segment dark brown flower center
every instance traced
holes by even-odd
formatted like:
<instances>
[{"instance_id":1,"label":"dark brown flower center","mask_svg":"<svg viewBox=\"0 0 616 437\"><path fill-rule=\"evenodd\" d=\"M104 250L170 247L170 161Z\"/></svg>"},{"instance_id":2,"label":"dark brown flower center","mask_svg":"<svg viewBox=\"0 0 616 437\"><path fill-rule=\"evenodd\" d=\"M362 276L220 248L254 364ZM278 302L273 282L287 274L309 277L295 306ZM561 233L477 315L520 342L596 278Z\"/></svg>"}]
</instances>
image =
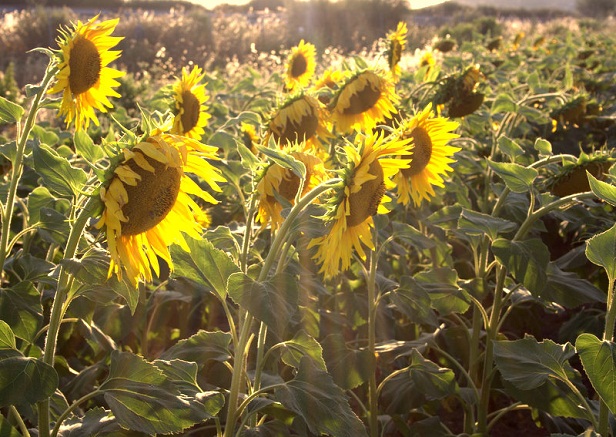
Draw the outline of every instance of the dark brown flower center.
<instances>
[{"instance_id":1,"label":"dark brown flower center","mask_svg":"<svg viewBox=\"0 0 616 437\"><path fill-rule=\"evenodd\" d=\"M191 91L187 90L182 93L182 106L184 111L181 116L182 128L184 134L192 130L197 124L199 119L200 111L200 102L194 95Z\"/></svg>"},{"instance_id":2,"label":"dark brown flower center","mask_svg":"<svg viewBox=\"0 0 616 437\"><path fill-rule=\"evenodd\" d=\"M413 176L423 171L430 162L432 151L432 141L427 131L421 127L417 127L409 134L413 137L414 143L413 152L411 156L411 163L409 168L401 170L403 174L408 177Z\"/></svg>"},{"instance_id":3,"label":"dark brown flower center","mask_svg":"<svg viewBox=\"0 0 616 437\"><path fill-rule=\"evenodd\" d=\"M69 84L71 92L76 96L87 91L96 84L99 79L101 71L101 57L94 43L89 40L84 38L79 38L75 43L70 52L69 61L70 74L69 75Z\"/></svg>"},{"instance_id":4,"label":"dark brown flower center","mask_svg":"<svg viewBox=\"0 0 616 437\"><path fill-rule=\"evenodd\" d=\"M182 173L179 168L169 167L145 155L143 156L155 170L153 173L138 166L132 159L126 163L132 170L142 177L135 186L125 185L129 201L121 208L124 215L128 218L128 222L122 224L121 235L136 235L151 229L160 223L167 215L175 203L179 192ZM135 153L141 153L138 149Z\"/></svg>"},{"instance_id":5,"label":"dark brown flower center","mask_svg":"<svg viewBox=\"0 0 616 437\"><path fill-rule=\"evenodd\" d=\"M376 176L374 179L363 183L360 190L351 194L348 199L350 209L350 213L346 218L348 228L361 224L369 217L377 213L378 207L385 192L384 175L382 168L378 160L374 160L370 165L369 170L369 174Z\"/></svg>"},{"instance_id":6,"label":"dark brown flower center","mask_svg":"<svg viewBox=\"0 0 616 437\"><path fill-rule=\"evenodd\" d=\"M377 102L381 96L381 92L379 88L374 88L372 83L368 82L364 88L352 94L349 100L350 106L342 111L346 115L358 115L372 108Z\"/></svg>"},{"instance_id":7,"label":"dark brown flower center","mask_svg":"<svg viewBox=\"0 0 616 437\"><path fill-rule=\"evenodd\" d=\"M303 55L299 54L294 57L292 61L291 68L291 76L294 78L298 78L306 72L307 68L307 61Z\"/></svg>"},{"instance_id":8,"label":"dark brown flower center","mask_svg":"<svg viewBox=\"0 0 616 437\"><path fill-rule=\"evenodd\" d=\"M292 121L288 121L280 135L273 131L274 138L276 141L280 141L281 146L289 142L298 141L305 141L313 137L316 133L319 121L318 117L314 113L312 114L302 116L298 123Z\"/></svg>"}]
</instances>

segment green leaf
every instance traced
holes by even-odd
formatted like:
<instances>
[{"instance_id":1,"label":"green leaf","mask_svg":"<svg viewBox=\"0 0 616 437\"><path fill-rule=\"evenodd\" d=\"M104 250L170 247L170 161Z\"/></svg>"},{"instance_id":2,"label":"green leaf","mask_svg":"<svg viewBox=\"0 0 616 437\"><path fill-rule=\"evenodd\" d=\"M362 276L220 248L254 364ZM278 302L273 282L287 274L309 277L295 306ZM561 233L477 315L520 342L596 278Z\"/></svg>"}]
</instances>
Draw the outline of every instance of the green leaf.
<instances>
[{"instance_id":1,"label":"green leaf","mask_svg":"<svg viewBox=\"0 0 616 437\"><path fill-rule=\"evenodd\" d=\"M321 341L324 356L328 371L337 385L344 389L350 390L359 386L369 379L372 369L371 363L375 360L367 349L357 350L349 348L344 338L341 334L330 334Z\"/></svg>"},{"instance_id":2,"label":"green leaf","mask_svg":"<svg viewBox=\"0 0 616 437\"><path fill-rule=\"evenodd\" d=\"M504 153L511 158L515 159L516 157L524 154L524 149L512 139L505 136L501 136L498 140L498 145L500 150Z\"/></svg>"},{"instance_id":3,"label":"green leaf","mask_svg":"<svg viewBox=\"0 0 616 437\"><path fill-rule=\"evenodd\" d=\"M561 345L547 339L539 342L533 337L527 336L523 339L511 341L494 341L494 354L496 366L504 379L508 381L521 390L529 390L539 387L551 378L567 380L572 369L567 360L571 358L575 352L572 345L568 343Z\"/></svg>"},{"instance_id":4,"label":"green leaf","mask_svg":"<svg viewBox=\"0 0 616 437\"><path fill-rule=\"evenodd\" d=\"M606 299L604 292L593 285L590 281L580 278L577 274L570 272L565 272L558 268L555 263L549 262L547 272L547 281L540 295L541 299L550 302L555 302L567 308L575 308L583 304L592 303L605 303Z\"/></svg>"},{"instance_id":5,"label":"green leaf","mask_svg":"<svg viewBox=\"0 0 616 437\"><path fill-rule=\"evenodd\" d=\"M83 169L73 167L66 158L61 157L55 150L43 144L34 145L32 154L35 171L40 175L43 180L43 184L53 192L63 197L71 197L75 196L84 189L87 181L87 176Z\"/></svg>"},{"instance_id":6,"label":"green leaf","mask_svg":"<svg viewBox=\"0 0 616 437\"><path fill-rule=\"evenodd\" d=\"M402 239L407 241L419 250L425 250L433 248L436 244L435 241L427 237L414 227L406 223L396 222L392 223L394 234L391 236L397 239Z\"/></svg>"},{"instance_id":7,"label":"green leaf","mask_svg":"<svg viewBox=\"0 0 616 437\"><path fill-rule=\"evenodd\" d=\"M550 254L546 245L539 239L532 239L521 241L511 241L504 239L496 239L492 245L492 250L497 260L505 267L509 270L516 280L520 282L536 297L540 296L544 288L547 281L547 271Z\"/></svg>"},{"instance_id":8,"label":"green leaf","mask_svg":"<svg viewBox=\"0 0 616 437\"><path fill-rule=\"evenodd\" d=\"M463 209L458 222L458 230L459 230L466 234L475 235L486 235L493 241L501 234L511 232L517 229L518 225L511 221L466 209Z\"/></svg>"},{"instance_id":9,"label":"green leaf","mask_svg":"<svg viewBox=\"0 0 616 437\"><path fill-rule=\"evenodd\" d=\"M457 393L459 389L456 379L455 373L450 369L441 367L431 361L426 359L415 349L411 353L411 362L409 366L409 375L417 390L425 396L427 401L441 399L447 396Z\"/></svg>"},{"instance_id":10,"label":"green leaf","mask_svg":"<svg viewBox=\"0 0 616 437\"><path fill-rule=\"evenodd\" d=\"M367 436L366 430L363 424L350 407L343 390L334 383L332 376L318 368L310 358L304 357L301 361L296 377L275 390L275 396L285 407L299 415L305 422L311 433L318 435L323 434L333 435L337 437L354 437Z\"/></svg>"},{"instance_id":11,"label":"green leaf","mask_svg":"<svg viewBox=\"0 0 616 437\"><path fill-rule=\"evenodd\" d=\"M191 409L189 399L182 395L176 386L163 373L159 368L134 354L127 352L113 351L111 355L111 363L108 377L99 388L104 395L106 401L121 426L133 430L151 434L177 433L200 422L201 418L194 418L194 409Z\"/></svg>"},{"instance_id":12,"label":"green leaf","mask_svg":"<svg viewBox=\"0 0 616 437\"><path fill-rule=\"evenodd\" d=\"M604 268L611 282L616 280L616 224L608 230L602 233L595 235L587 241L585 253L589 260L593 263Z\"/></svg>"},{"instance_id":13,"label":"green leaf","mask_svg":"<svg viewBox=\"0 0 616 437\"><path fill-rule=\"evenodd\" d=\"M588 170L586 171L589 182L590 187L594 194L598 197L606 202L610 203L612 206L616 206L616 186L599 180L595 178Z\"/></svg>"},{"instance_id":14,"label":"green leaf","mask_svg":"<svg viewBox=\"0 0 616 437\"><path fill-rule=\"evenodd\" d=\"M499 94L495 99L492 105L491 114L494 114L504 112L516 112L518 106L509 94Z\"/></svg>"},{"instance_id":15,"label":"green leaf","mask_svg":"<svg viewBox=\"0 0 616 437\"><path fill-rule=\"evenodd\" d=\"M10 288L0 289L0 320L4 320L12 329L16 337L23 339L29 342L33 341L34 337L41 326L43 319L40 295L32 284L27 282L21 282Z\"/></svg>"},{"instance_id":16,"label":"green leaf","mask_svg":"<svg viewBox=\"0 0 616 437\"><path fill-rule=\"evenodd\" d=\"M298 309L299 286L294 276L286 273L277 274L267 281L257 282L244 273L236 273L230 276L228 284L229 295L236 303L244 308L253 316L264 323L281 338L284 338L284 333L292 317Z\"/></svg>"},{"instance_id":17,"label":"green leaf","mask_svg":"<svg viewBox=\"0 0 616 437\"><path fill-rule=\"evenodd\" d=\"M538 151L541 155L548 155L548 156L552 154L552 147L551 143L547 140L542 138L537 138L534 144L534 149Z\"/></svg>"},{"instance_id":18,"label":"green leaf","mask_svg":"<svg viewBox=\"0 0 616 437\"><path fill-rule=\"evenodd\" d=\"M9 325L3 320L0 320L0 350L5 349L16 349L16 341L15 336Z\"/></svg>"},{"instance_id":19,"label":"green leaf","mask_svg":"<svg viewBox=\"0 0 616 437\"><path fill-rule=\"evenodd\" d=\"M1 96L0 97L0 122L7 123L15 123L19 121L22 117L24 113L24 108L17 104L12 102Z\"/></svg>"},{"instance_id":20,"label":"green leaf","mask_svg":"<svg viewBox=\"0 0 616 437\"><path fill-rule=\"evenodd\" d=\"M74 415L67 419L63 422L58 433L58 437L106 436L121 437L142 437L143 434L121 428L117 421L110 411L100 407L96 407L86 411L83 416Z\"/></svg>"},{"instance_id":21,"label":"green leaf","mask_svg":"<svg viewBox=\"0 0 616 437\"><path fill-rule=\"evenodd\" d=\"M17 431L9 422L4 416L0 414L0 436L5 437L22 437L22 434Z\"/></svg>"},{"instance_id":22,"label":"green leaf","mask_svg":"<svg viewBox=\"0 0 616 437\"><path fill-rule=\"evenodd\" d=\"M41 126L35 125L32 129L31 133L32 137L38 140L42 143L52 147L56 146L60 141L59 137L54 131L45 128ZM70 152L70 149L67 150Z\"/></svg>"},{"instance_id":23,"label":"green leaf","mask_svg":"<svg viewBox=\"0 0 616 437\"><path fill-rule=\"evenodd\" d=\"M292 339L282 343L282 354L281 359L286 365L298 368L302 357L307 356L311 357L319 368L324 371L328 371L323 356L323 351L321 346L318 341L301 329Z\"/></svg>"},{"instance_id":24,"label":"green leaf","mask_svg":"<svg viewBox=\"0 0 616 437\"><path fill-rule=\"evenodd\" d=\"M538 171L533 168L528 168L515 163L503 163L492 161L488 159L487 162L491 169L499 176L503 179L506 185L512 192L521 193L529 191L532 186L535 179L538 175Z\"/></svg>"},{"instance_id":25,"label":"green leaf","mask_svg":"<svg viewBox=\"0 0 616 437\"><path fill-rule=\"evenodd\" d=\"M391 292L389 296L392 302L400 312L407 316L411 322L418 324L423 324L435 327L438 325L438 319L432 308L430 296L426 290L412 277L402 276L400 279L400 284L399 288Z\"/></svg>"},{"instance_id":26,"label":"green leaf","mask_svg":"<svg viewBox=\"0 0 616 437\"><path fill-rule=\"evenodd\" d=\"M9 350L0 351L0 406L27 404L33 404L49 397L53 394L58 385L58 376L54 368L40 360L30 357L21 356L18 351Z\"/></svg>"},{"instance_id":27,"label":"green leaf","mask_svg":"<svg viewBox=\"0 0 616 437\"><path fill-rule=\"evenodd\" d=\"M216 248L210 241L204 240L198 240L188 237L185 239L191 252L186 252L177 245L171 246L171 254L174 264L174 277L185 277L201 284L209 284L220 299L225 299L227 294L227 282L232 274L240 272L240 269L226 253Z\"/></svg>"},{"instance_id":28,"label":"green leaf","mask_svg":"<svg viewBox=\"0 0 616 437\"><path fill-rule=\"evenodd\" d=\"M301 179L305 178L306 172L305 166L302 162L297 160L292 156L285 152L281 150L262 146L257 146L258 150L274 162L284 168L289 169L296 175Z\"/></svg>"},{"instance_id":29,"label":"green leaf","mask_svg":"<svg viewBox=\"0 0 616 437\"><path fill-rule=\"evenodd\" d=\"M105 157L105 154L100 146L95 145L93 141L86 131L86 130L76 130L73 139L76 153L81 156L85 159L90 163L95 163Z\"/></svg>"},{"instance_id":30,"label":"green leaf","mask_svg":"<svg viewBox=\"0 0 616 437\"><path fill-rule=\"evenodd\" d=\"M192 361L197 363L202 367L207 361L212 360L222 362L228 361L231 357L229 347L232 339L230 334L221 331L211 332L202 330L186 339L182 339L161 354L160 358L164 360L180 359L186 361Z\"/></svg>"},{"instance_id":31,"label":"green leaf","mask_svg":"<svg viewBox=\"0 0 616 437\"><path fill-rule=\"evenodd\" d=\"M418 273L414 277L418 284L428 293L432 307L442 316L454 313L462 314L470 307L470 300L462 289L457 284L458 278L457 271L452 268L443 267L429 270Z\"/></svg>"},{"instance_id":32,"label":"green leaf","mask_svg":"<svg viewBox=\"0 0 616 437\"><path fill-rule=\"evenodd\" d=\"M575 345L585 371L593 387L612 413L616 412L616 345L612 342L606 341L602 341L592 334L584 333L577 338Z\"/></svg>"}]
</instances>

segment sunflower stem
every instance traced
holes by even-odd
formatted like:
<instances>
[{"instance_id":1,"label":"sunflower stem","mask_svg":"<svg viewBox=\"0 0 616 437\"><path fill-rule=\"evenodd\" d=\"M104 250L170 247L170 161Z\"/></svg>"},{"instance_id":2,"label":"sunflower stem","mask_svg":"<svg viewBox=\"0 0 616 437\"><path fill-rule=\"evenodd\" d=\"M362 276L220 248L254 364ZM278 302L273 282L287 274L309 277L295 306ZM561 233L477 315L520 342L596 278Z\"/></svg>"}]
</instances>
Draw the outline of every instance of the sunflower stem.
<instances>
[{"instance_id":1,"label":"sunflower stem","mask_svg":"<svg viewBox=\"0 0 616 437\"><path fill-rule=\"evenodd\" d=\"M224 434L224 437L230 437L234 435L238 412L238 406L239 395L244 377L249 343L251 336L251 329L254 319L246 309L240 308L240 333L235 350L233 369ZM279 258L279 253L297 216L322 193L340 183L341 179L331 179L316 186L294 205L275 236L271 247L262 267L257 281L261 282L266 279L275 260ZM258 341L257 356L264 356L265 341Z\"/></svg>"},{"instance_id":2,"label":"sunflower stem","mask_svg":"<svg viewBox=\"0 0 616 437\"><path fill-rule=\"evenodd\" d=\"M53 367L57 340L60 326L65 312L70 302L67 298L71 282L71 274L67 272L63 265L61 266L57 285L56 293L53 300L50 317L44 349L43 362ZM89 218L93 216L95 212L99 207L99 197L92 196L88 200L86 204L78 215L71 228L65 249L63 259L70 259L75 256L81 236ZM50 400L46 399L38 403L39 421L39 437L48 437L50 429L49 412Z\"/></svg>"},{"instance_id":3,"label":"sunflower stem","mask_svg":"<svg viewBox=\"0 0 616 437\"><path fill-rule=\"evenodd\" d=\"M369 399L368 400L368 407L369 433L371 437L378 437L378 391L376 377L377 364L376 359L376 321L377 307L376 284L377 252L374 248L370 253L368 277L367 280L368 304L368 350L370 354L371 367L368 390ZM377 234L375 226L374 240L376 242Z\"/></svg>"},{"instance_id":4,"label":"sunflower stem","mask_svg":"<svg viewBox=\"0 0 616 437\"><path fill-rule=\"evenodd\" d=\"M10 231L18 183L21 178L23 170L23 161L28 137L35 123L36 117L40 108L42 100L50 84L51 80L55 77L57 70L55 66L55 60L51 59L49 63L40 87L35 95L22 131L19 133L19 122L18 125L18 134L15 156L12 165L9 187L6 203L2 213L2 231L0 234L0 284L4 274L4 267L8 252L10 237Z\"/></svg>"}]
</instances>

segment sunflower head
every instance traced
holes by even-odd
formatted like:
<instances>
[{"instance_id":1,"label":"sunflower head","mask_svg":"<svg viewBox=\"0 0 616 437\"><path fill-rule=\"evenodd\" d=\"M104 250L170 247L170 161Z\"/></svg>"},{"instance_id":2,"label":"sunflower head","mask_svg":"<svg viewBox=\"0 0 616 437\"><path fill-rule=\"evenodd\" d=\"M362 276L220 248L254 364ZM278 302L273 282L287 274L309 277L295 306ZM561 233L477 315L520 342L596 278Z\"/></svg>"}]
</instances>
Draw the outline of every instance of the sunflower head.
<instances>
[{"instance_id":1,"label":"sunflower head","mask_svg":"<svg viewBox=\"0 0 616 437\"><path fill-rule=\"evenodd\" d=\"M314 74L316 66L316 49L314 45L306 42L302 39L299 44L292 49L288 57L286 65L286 75L285 86L288 91L292 91L306 87L308 85Z\"/></svg>"},{"instance_id":2,"label":"sunflower head","mask_svg":"<svg viewBox=\"0 0 616 437\"><path fill-rule=\"evenodd\" d=\"M448 105L447 113L449 117L458 118L469 115L476 111L480 107L484 100L484 94L476 92L473 92L469 94L464 94L451 100Z\"/></svg>"},{"instance_id":3,"label":"sunflower head","mask_svg":"<svg viewBox=\"0 0 616 437\"><path fill-rule=\"evenodd\" d=\"M391 177L402 169L408 167L410 160L401 156L409 156L412 152L412 142L411 138L385 137L381 134L357 135L357 144L348 144L343 148L348 162L341 172L343 183L334 192L328 203L328 210L324 218L329 229L325 235L311 240L309 247L317 247L314 258L321 266L320 271L327 277L331 277L349 268L353 252L356 251L361 259L365 259L364 246L373 249L371 229L373 225L373 215L378 213L383 214L389 212L385 204L391 200L386 194L386 189L393 187Z\"/></svg>"},{"instance_id":4,"label":"sunflower head","mask_svg":"<svg viewBox=\"0 0 616 437\"><path fill-rule=\"evenodd\" d=\"M256 148L260 141L259 135L257 134L256 127L253 125L248 123L242 122L240 129L242 141L244 145L256 155L258 152Z\"/></svg>"},{"instance_id":5,"label":"sunflower head","mask_svg":"<svg viewBox=\"0 0 616 437\"><path fill-rule=\"evenodd\" d=\"M609 169L616 160L612 157L605 153L598 152L591 155L581 153L576 163L567 163L547 179L546 183L551 193L556 196L562 197L578 193L590 191L590 186L586 171L599 180L604 180Z\"/></svg>"},{"instance_id":6,"label":"sunflower head","mask_svg":"<svg viewBox=\"0 0 616 437\"><path fill-rule=\"evenodd\" d=\"M551 118L561 125L566 127L570 125L580 125L584 122L587 112L588 98L584 95L580 95L564 104L563 106L555 110L550 114Z\"/></svg>"},{"instance_id":7,"label":"sunflower head","mask_svg":"<svg viewBox=\"0 0 616 437\"><path fill-rule=\"evenodd\" d=\"M399 64L402 54L406 47L407 31L408 33L406 22L399 22L395 31L390 32L387 36L388 44L387 55L388 65L394 79L397 80L400 74L400 68Z\"/></svg>"},{"instance_id":8,"label":"sunflower head","mask_svg":"<svg viewBox=\"0 0 616 437\"><path fill-rule=\"evenodd\" d=\"M49 89L48 93L63 93L60 109L60 116L64 116L67 127L74 121L76 130L87 128L92 120L95 125L99 124L95 111L106 112L112 105L107 97L121 97L113 88L121 85L116 79L125 74L108 66L119 57L120 51L110 50L124 38L111 36L120 19L108 20L97 23L98 15L84 24L80 21L68 28L59 30L61 34L57 40L59 47L57 54L58 62L58 72L56 76L56 83Z\"/></svg>"},{"instance_id":9,"label":"sunflower head","mask_svg":"<svg viewBox=\"0 0 616 437\"><path fill-rule=\"evenodd\" d=\"M282 147L295 142L303 143L309 148L317 148L321 146L319 138L325 139L331 136L327 127L324 109L319 101L310 95L302 92L287 99L273 114L269 123L265 140L266 145L271 137Z\"/></svg>"},{"instance_id":10,"label":"sunflower head","mask_svg":"<svg viewBox=\"0 0 616 437\"><path fill-rule=\"evenodd\" d=\"M311 89L314 94L318 96L318 100L325 105L327 105L331 102L334 92L339 89L346 76L345 72L340 70L326 69L316 80Z\"/></svg>"},{"instance_id":11,"label":"sunflower head","mask_svg":"<svg viewBox=\"0 0 616 437\"><path fill-rule=\"evenodd\" d=\"M452 51L456 46L456 42L455 40L448 37L436 41L434 45L434 49L439 51L442 53L446 53Z\"/></svg>"},{"instance_id":12,"label":"sunflower head","mask_svg":"<svg viewBox=\"0 0 616 437\"><path fill-rule=\"evenodd\" d=\"M209 98L205 89L205 84L201 83L205 75L200 67L194 66L190 72L183 66L181 78L177 79L173 86L175 104L174 109L175 115L171 132L173 134L181 135L199 140L204 135L204 129L211 115L206 112L208 108L205 104Z\"/></svg>"},{"instance_id":13,"label":"sunflower head","mask_svg":"<svg viewBox=\"0 0 616 437\"><path fill-rule=\"evenodd\" d=\"M331 116L338 131L343 134L354 132L370 132L379 121L391 116L397 112L395 106L399 101L399 97L396 93L394 83L390 74L367 69L350 76L340 88L330 106Z\"/></svg>"},{"instance_id":14,"label":"sunflower head","mask_svg":"<svg viewBox=\"0 0 616 437\"><path fill-rule=\"evenodd\" d=\"M416 206L420 205L423 199L428 200L435 195L433 186L444 187L443 175L453 170L449 164L456 162L451 156L461 148L446 145L449 141L460 136L452 132L458 127L459 123L442 117L434 116L430 103L425 109L409 119L403 121L398 129L398 135L402 138L410 138L414 147L410 156L411 160L409 168L402 169L393 179L396 184L400 203L407 205L412 198Z\"/></svg>"},{"instance_id":15,"label":"sunflower head","mask_svg":"<svg viewBox=\"0 0 616 437\"><path fill-rule=\"evenodd\" d=\"M306 170L303 180L290 169L274 163L267 167L257 185L257 191L260 195L257 219L263 226L270 224L272 231L278 229L283 220L281 213L285 206L283 204L294 205L296 196L300 197L325 180L327 176L323 161L318 157L297 147L291 147L288 151L290 156L304 165Z\"/></svg>"},{"instance_id":16,"label":"sunflower head","mask_svg":"<svg viewBox=\"0 0 616 437\"><path fill-rule=\"evenodd\" d=\"M120 279L124 273L134 286L140 281L152 282L152 271L159 275L159 256L173 269L173 265L168 247L175 242L188 251L183 232L194 238L200 238L201 227L198 223L203 221L204 213L190 194L212 204L218 203L210 194L202 189L187 173L192 173L200 178L216 191L221 191L218 183L224 181L219 170L203 158L217 159L216 148L204 145L191 139L170 134L161 134L152 136L130 148L123 149L123 155L107 183L99 192L105 208L96 226L105 230L111 259L109 274L115 273Z\"/></svg>"}]
</instances>

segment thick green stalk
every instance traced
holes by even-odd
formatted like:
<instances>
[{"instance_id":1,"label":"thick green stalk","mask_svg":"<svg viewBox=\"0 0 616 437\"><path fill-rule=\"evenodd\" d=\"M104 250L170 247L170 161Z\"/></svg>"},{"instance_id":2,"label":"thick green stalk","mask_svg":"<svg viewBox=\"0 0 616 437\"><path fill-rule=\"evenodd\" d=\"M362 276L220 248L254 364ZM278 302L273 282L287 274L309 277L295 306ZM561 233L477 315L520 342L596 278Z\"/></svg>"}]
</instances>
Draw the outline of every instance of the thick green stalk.
<instances>
[{"instance_id":1,"label":"thick green stalk","mask_svg":"<svg viewBox=\"0 0 616 437\"><path fill-rule=\"evenodd\" d=\"M59 330L64 314L70 302L67 301L68 293L70 289L71 275L67 272L65 268L61 267L59 275L56 293L52 304L50 317L44 349L43 361L50 366L54 365L56 346ZM64 253L64 259L69 259L75 256L81 236L89 218L93 216L99 205L100 200L96 197L90 197L88 201L78 215L71 228ZM44 437L48 437L50 428L49 415L49 399L38 403L39 417L39 436Z\"/></svg>"},{"instance_id":2,"label":"thick green stalk","mask_svg":"<svg viewBox=\"0 0 616 437\"><path fill-rule=\"evenodd\" d=\"M616 319L616 305L614 305L614 283L616 279L608 276L607 305L607 310L604 331L603 340L605 341L614 342L614 331ZM608 420L609 418L609 410L605 402L601 399L600 403L598 431L602 436L608 436L609 426Z\"/></svg>"},{"instance_id":3,"label":"thick green stalk","mask_svg":"<svg viewBox=\"0 0 616 437\"><path fill-rule=\"evenodd\" d=\"M376 323L377 307L376 286L377 254L377 250L372 250L370 253L369 268L367 281L368 301L368 349L372 366L370 374L368 389L368 408L369 414L368 416L370 437L378 437L378 397L376 375L376 368L377 364L375 352L376 352ZM376 230L374 233L376 239Z\"/></svg>"},{"instance_id":4,"label":"thick green stalk","mask_svg":"<svg viewBox=\"0 0 616 437\"><path fill-rule=\"evenodd\" d=\"M57 69L52 67L53 61L51 61L47 69L39 89L35 95L23 129L19 135L16 148L15 158L12 164L11 176L9 186L6 204L2 216L2 231L0 234L0 283L4 270L4 264L8 255L8 246L10 238L10 229L14 208L17 187L23 171L23 160L28 137L35 123L36 117L40 108L41 101L46 93L49 85L51 81L55 76Z\"/></svg>"}]
</instances>

